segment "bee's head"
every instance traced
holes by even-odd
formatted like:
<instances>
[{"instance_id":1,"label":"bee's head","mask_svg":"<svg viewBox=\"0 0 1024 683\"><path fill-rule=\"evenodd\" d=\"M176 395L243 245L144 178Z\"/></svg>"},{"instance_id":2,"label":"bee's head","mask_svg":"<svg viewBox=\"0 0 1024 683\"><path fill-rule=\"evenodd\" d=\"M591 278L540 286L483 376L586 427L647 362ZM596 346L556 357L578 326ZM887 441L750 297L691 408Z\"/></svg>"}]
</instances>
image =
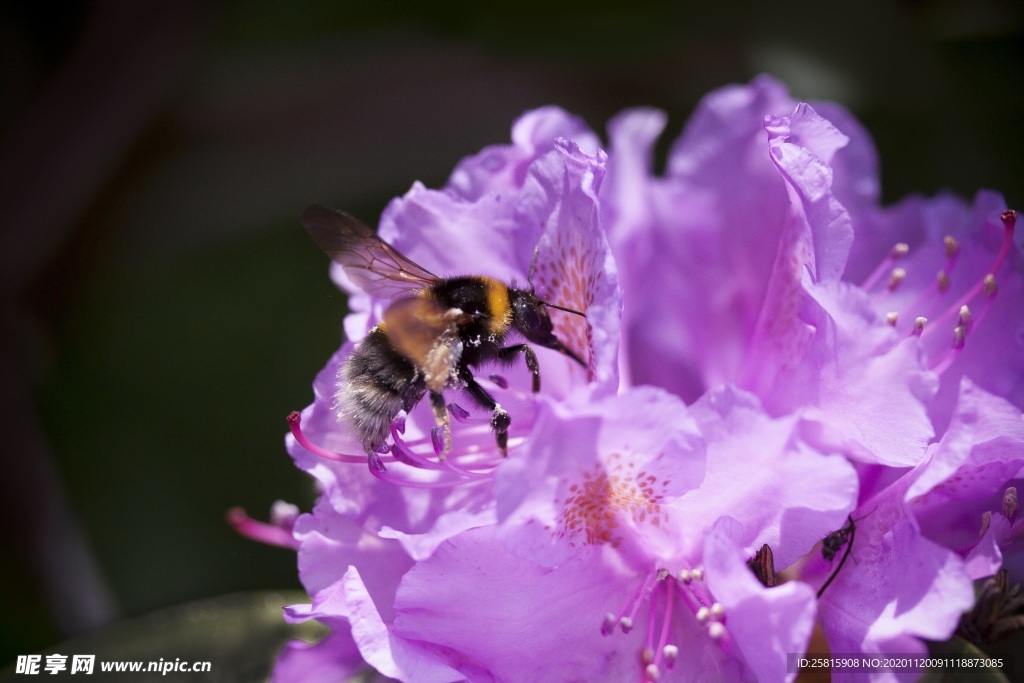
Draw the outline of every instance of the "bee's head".
<instances>
[{"instance_id":1,"label":"bee's head","mask_svg":"<svg viewBox=\"0 0 1024 683\"><path fill-rule=\"evenodd\" d=\"M510 288L509 293L512 318L512 326L529 341L542 346L556 350L570 357L582 366L586 367L586 363L572 350L564 345L553 333L553 326L547 308L554 308L579 315L584 315L577 311L547 303L538 298L532 291Z\"/></svg>"}]
</instances>

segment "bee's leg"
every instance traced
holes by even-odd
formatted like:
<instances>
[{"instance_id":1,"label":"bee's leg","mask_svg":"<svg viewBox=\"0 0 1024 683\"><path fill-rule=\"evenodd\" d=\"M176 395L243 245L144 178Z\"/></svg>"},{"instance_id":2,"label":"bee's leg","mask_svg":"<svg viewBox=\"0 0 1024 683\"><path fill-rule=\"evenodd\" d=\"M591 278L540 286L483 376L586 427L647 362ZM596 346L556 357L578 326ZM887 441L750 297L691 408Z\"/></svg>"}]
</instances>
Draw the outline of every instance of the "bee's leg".
<instances>
[{"instance_id":1,"label":"bee's leg","mask_svg":"<svg viewBox=\"0 0 1024 683\"><path fill-rule=\"evenodd\" d=\"M495 432L498 447L504 457L507 453L508 429L510 422L510 416L474 378L467 368L463 368L459 376L471 398L481 406L492 411L491 425Z\"/></svg>"},{"instance_id":2,"label":"bee's leg","mask_svg":"<svg viewBox=\"0 0 1024 683\"><path fill-rule=\"evenodd\" d=\"M440 459L444 459L451 449L452 441L450 421L450 416L443 395L440 393L431 391L430 394L430 399L436 422L441 431L443 441L438 454ZM435 450L438 446L435 440Z\"/></svg>"},{"instance_id":3,"label":"bee's leg","mask_svg":"<svg viewBox=\"0 0 1024 683\"><path fill-rule=\"evenodd\" d=\"M540 373L539 362L533 349L526 344L519 344L513 346L505 347L498 350L497 355L499 361L510 364L514 362L519 353L523 354L528 369L532 376L532 391L535 393L540 391Z\"/></svg>"}]
</instances>

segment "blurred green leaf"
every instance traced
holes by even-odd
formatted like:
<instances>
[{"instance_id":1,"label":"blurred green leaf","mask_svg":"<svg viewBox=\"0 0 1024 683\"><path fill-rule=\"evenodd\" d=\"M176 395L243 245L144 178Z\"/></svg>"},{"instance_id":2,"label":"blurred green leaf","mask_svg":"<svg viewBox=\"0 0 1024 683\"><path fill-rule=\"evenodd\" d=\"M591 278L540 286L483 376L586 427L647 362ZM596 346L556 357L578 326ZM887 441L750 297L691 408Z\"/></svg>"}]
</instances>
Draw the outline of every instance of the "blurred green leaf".
<instances>
[{"instance_id":1,"label":"blurred green leaf","mask_svg":"<svg viewBox=\"0 0 1024 683\"><path fill-rule=\"evenodd\" d=\"M918 683L1009 683L1009 680L1002 670L993 668L931 669L920 679ZM955 636L945 642L929 642L929 651L932 656L940 657L990 658L974 645L960 637Z\"/></svg>"},{"instance_id":2,"label":"blurred green leaf","mask_svg":"<svg viewBox=\"0 0 1024 683\"><path fill-rule=\"evenodd\" d=\"M94 673L87 680L113 679L137 681L247 683L267 680L278 652L285 642L298 638L312 643L326 635L327 629L318 623L288 624L283 620L282 609L285 605L308 601L307 595L298 591L267 591L227 595L165 609L142 617L124 621L102 630L63 642L47 650L43 654L57 653L68 656L68 666L72 655L96 655ZM164 662L177 660L184 662L211 662L211 671L207 673L101 673L100 662L115 661ZM0 673L1 681L25 680L25 676L16 675L12 666ZM71 676L65 671L62 677Z\"/></svg>"}]
</instances>

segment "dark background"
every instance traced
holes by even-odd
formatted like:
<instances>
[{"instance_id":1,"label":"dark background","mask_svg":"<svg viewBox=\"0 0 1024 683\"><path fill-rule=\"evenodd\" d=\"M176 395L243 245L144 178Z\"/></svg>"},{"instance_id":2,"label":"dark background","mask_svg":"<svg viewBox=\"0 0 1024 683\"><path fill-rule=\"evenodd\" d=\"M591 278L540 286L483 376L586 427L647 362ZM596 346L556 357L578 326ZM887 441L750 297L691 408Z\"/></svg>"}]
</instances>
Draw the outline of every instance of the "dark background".
<instances>
[{"instance_id":1,"label":"dark background","mask_svg":"<svg viewBox=\"0 0 1024 683\"><path fill-rule=\"evenodd\" d=\"M799 99L834 99L850 107L873 135L880 152L885 200L948 189L969 197L981 186L1002 190L1011 206L1024 206L1021 125L1024 121L1022 11L1013 0L914 1L802 2L629 3L615 12L579 4L350 2L25 2L0 5L0 242L3 454L0 489L4 558L0 563L0 665L98 626L184 602L242 591L298 587L293 553L240 539L223 521L226 509L239 504L261 519L279 497L308 508L315 494L284 452L285 414L310 402L312 378L339 343L344 301L328 280L326 258L310 243L296 218L310 202L340 206L374 224L386 202L418 180L438 187L461 157L509 138L510 124L526 109L554 102L584 117L596 131L624 106L653 105L669 111L670 125L661 150L677 135L701 94L766 71L785 81Z\"/></svg>"}]
</instances>

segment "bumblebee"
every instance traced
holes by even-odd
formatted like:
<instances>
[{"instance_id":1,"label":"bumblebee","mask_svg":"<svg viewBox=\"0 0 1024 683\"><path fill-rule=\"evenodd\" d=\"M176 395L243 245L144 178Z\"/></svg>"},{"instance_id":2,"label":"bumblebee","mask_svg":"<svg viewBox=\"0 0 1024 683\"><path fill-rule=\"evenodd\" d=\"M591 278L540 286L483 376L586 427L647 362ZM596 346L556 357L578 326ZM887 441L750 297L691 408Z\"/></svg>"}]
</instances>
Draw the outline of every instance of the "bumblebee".
<instances>
[{"instance_id":1,"label":"bumblebee","mask_svg":"<svg viewBox=\"0 0 1024 683\"><path fill-rule=\"evenodd\" d=\"M489 412L499 451L506 453L510 416L476 380L471 369L492 361L512 365L522 356L532 377L532 392L540 390L540 367L534 350L524 342L505 346L506 337L513 331L531 343L558 351L585 367L584 361L554 335L548 307L583 316L580 312L542 301L533 291L531 266L530 290L520 289L486 276L438 277L402 255L357 219L341 211L314 205L303 212L301 220L308 233L333 261L341 265L352 282L371 295L392 300L380 321L357 346L340 369L336 406L340 416L351 424L368 454L380 447L387 437L391 423L402 409L409 413L428 393L435 419L444 439L439 452L442 459L451 449L450 417L443 393L448 389L462 389L476 403Z\"/></svg>"}]
</instances>

